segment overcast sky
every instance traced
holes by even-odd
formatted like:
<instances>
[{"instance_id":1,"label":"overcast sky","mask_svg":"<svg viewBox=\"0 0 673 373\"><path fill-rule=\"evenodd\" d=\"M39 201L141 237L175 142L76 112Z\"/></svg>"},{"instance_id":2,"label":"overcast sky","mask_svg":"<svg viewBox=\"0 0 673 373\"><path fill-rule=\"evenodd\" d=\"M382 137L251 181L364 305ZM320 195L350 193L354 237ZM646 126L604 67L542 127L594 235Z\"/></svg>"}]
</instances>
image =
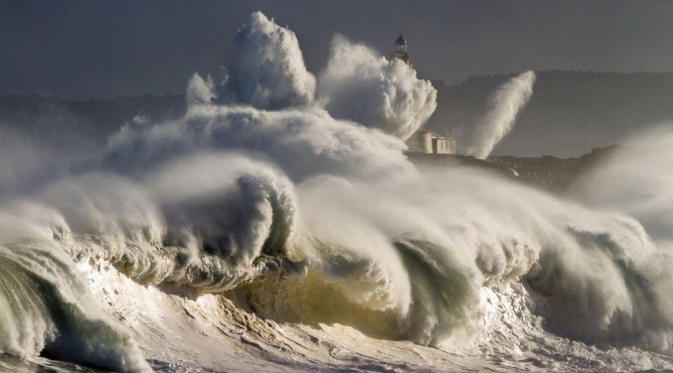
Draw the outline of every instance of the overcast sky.
<instances>
[{"instance_id":1,"label":"overcast sky","mask_svg":"<svg viewBox=\"0 0 673 373\"><path fill-rule=\"evenodd\" d=\"M243 1L124 1L0 0L0 93L26 92L80 98L149 93L181 92L193 72L208 73L231 61L235 33L253 11L260 10L283 26L287 25L297 34L309 69L316 74L325 65L332 36L338 32L388 55L401 29L408 41L413 64L422 77L445 80L449 85L474 75L517 72L525 70L673 71L673 1L574 0L408 1L349 0Z\"/></svg>"}]
</instances>

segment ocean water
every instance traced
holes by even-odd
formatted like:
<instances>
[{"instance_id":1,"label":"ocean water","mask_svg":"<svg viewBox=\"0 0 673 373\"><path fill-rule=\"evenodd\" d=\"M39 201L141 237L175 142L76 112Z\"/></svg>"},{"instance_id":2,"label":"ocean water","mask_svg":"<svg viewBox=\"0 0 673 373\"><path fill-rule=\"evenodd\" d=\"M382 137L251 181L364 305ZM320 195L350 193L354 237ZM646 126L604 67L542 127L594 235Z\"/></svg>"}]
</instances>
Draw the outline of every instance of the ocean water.
<instances>
[{"instance_id":1,"label":"ocean water","mask_svg":"<svg viewBox=\"0 0 673 373\"><path fill-rule=\"evenodd\" d=\"M236 37L237 61L221 83L195 75L187 87L188 111L184 117L162 122L140 117L123 125L96 152L68 141L37 146L34 134L4 134L0 172L0 369L10 372L287 372L624 371L673 370L672 244L673 180L673 136L668 129L634 138L631 147L579 179L562 197L486 172L462 167L418 168L406 159L404 142L435 111L436 90L400 60L389 61L364 46L336 37L327 69L317 77L306 70L295 34L256 12ZM483 158L514 125L517 113L533 94L534 74L528 71L500 88L471 148Z\"/></svg>"}]
</instances>

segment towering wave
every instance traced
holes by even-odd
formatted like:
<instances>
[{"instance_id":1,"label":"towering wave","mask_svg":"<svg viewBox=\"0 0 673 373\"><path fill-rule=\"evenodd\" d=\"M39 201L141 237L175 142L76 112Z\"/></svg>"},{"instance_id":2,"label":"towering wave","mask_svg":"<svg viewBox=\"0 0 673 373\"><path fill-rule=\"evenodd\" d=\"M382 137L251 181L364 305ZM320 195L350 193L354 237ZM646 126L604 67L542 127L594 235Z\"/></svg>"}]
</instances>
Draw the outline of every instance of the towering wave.
<instances>
[{"instance_id":1,"label":"towering wave","mask_svg":"<svg viewBox=\"0 0 673 373\"><path fill-rule=\"evenodd\" d=\"M260 109L280 109L290 106L311 104L314 98L316 85L315 77L306 68L297 38L291 30L279 26L260 12L256 12L251 15L250 21L239 30L235 40L236 52L235 63L227 69L225 80L216 86L210 83L211 88L217 88L213 93L201 89L201 93L209 96L207 101L213 99L221 103L241 103Z\"/></svg>"},{"instance_id":2,"label":"towering wave","mask_svg":"<svg viewBox=\"0 0 673 373\"><path fill-rule=\"evenodd\" d=\"M29 190L4 196L3 201L28 201L20 205L2 204L0 234L0 351L23 357L46 356L124 371L150 370L140 351L150 358L151 367L163 370L223 369L251 356L309 371L318 363L330 369L361 364L363 369L414 370L410 364L393 367L382 350L414 351L420 365L432 366L436 351L389 341L407 340L422 345L502 353L513 361L526 352L543 365L552 359L564 369L591 370L596 359L609 357L615 367L631 366L644 352L624 355L610 346L645 349L670 354L673 323L665 296L672 288L664 269L670 262L667 231L649 221L653 210L637 210L634 203L617 204L612 211L591 206L598 181L579 186L573 199L561 199L496 176L458 168L417 170L405 157L403 140L433 114L435 91L407 65L375 56L371 50L338 37L334 42L330 63L320 78L317 101L294 34L257 12L237 35L237 62L227 81L219 84L195 75L188 87L189 110L182 119L160 123L138 123L120 128L104 150L68 174L50 178ZM529 96L535 75L526 72L504 88L496 120L501 135ZM387 347L357 357L349 330L319 334L340 325L354 328ZM487 155L497 139L491 135L478 154ZM670 364L666 358L649 355L652 367ZM632 179L626 172L594 176L603 181L618 176ZM617 200L628 201L632 191L626 188ZM264 368L250 360L251 371ZM558 355L579 357L569 362ZM600 351L584 344L601 344Z\"/></svg>"}]
</instances>

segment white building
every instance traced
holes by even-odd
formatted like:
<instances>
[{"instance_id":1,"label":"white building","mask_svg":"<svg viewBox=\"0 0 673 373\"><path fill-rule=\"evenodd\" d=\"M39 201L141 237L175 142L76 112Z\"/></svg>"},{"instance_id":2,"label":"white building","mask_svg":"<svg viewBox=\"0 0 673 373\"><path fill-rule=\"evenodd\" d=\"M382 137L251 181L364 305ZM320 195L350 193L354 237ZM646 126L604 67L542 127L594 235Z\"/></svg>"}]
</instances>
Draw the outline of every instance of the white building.
<instances>
[{"instance_id":1,"label":"white building","mask_svg":"<svg viewBox=\"0 0 673 373\"><path fill-rule=\"evenodd\" d=\"M410 152L415 152L429 154L456 154L456 140L450 137L445 136L436 132L425 130L419 130L408 139L406 143Z\"/></svg>"}]
</instances>

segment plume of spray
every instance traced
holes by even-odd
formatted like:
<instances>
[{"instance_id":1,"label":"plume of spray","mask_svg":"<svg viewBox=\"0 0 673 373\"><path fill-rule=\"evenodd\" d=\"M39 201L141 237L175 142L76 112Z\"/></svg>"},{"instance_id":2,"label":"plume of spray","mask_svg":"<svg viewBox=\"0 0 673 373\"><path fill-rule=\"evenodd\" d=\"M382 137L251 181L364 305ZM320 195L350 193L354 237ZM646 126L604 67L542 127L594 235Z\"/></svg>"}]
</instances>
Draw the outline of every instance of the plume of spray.
<instances>
[{"instance_id":1,"label":"plume of spray","mask_svg":"<svg viewBox=\"0 0 673 373\"><path fill-rule=\"evenodd\" d=\"M528 71L517 76L511 79L498 88L496 92L489 98L489 103L488 112L478 122L472 134L466 153L478 159L486 159L500 140L506 136L512 129L519 111L527 104L532 95L536 76L533 71Z\"/></svg>"},{"instance_id":2,"label":"plume of spray","mask_svg":"<svg viewBox=\"0 0 673 373\"><path fill-rule=\"evenodd\" d=\"M217 98L215 95L215 84L210 74L205 80L196 72L188 82L186 89L185 96L186 100L189 105L206 104L210 103ZM129 126L125 126L125 128L129 128Z\"/></svg>"},{"instance_id":3,"label":"plume of spray","mask_svg":"<svg viewBox=\"0 0 673 373\"><path fill-rule=\"evenodd\" d=\"M371 128L376 128L403 140L407 139L428 120L436 108L436 91L429 81L418 79L415 70L402 61L397 59L389 60L363 45L350 42L342 36L338 35L333 38L330 56L326 69L321 73L318 83L318 98L333 117L352 120Z\"/></svg>"},{"instance_id":4,"label":"plume of spray","mask_svg":"<svg viewBox=\"0 0 673 373\"><path fill-rule=\"evenodd\" d=\"M594 169L574 184L571 190L573 195L587 205L626 213L637 218L654 238L666 240L673 239L671 232L673 225L673 180L670 176L673 172L673 132L669 123L643 133L638 133L625 140L627 145L618 147L611 156L601 166Z\"/></svg>"},{"instance_id":5,"label":"plume of spray","mask_svg":"<svg viewBox=\"0 0 673 373\"><path fill-rule=\"evenodd\" d=\"M315 97L316 79L306 68L296 35L290 29L279 26L260 12L255 12L250 16L250 21L239 30L235 40L236 56L234 65L226 69L227 76L223 82L218 84L212 98L221 103L239 103L252 106L259 109L277 109L293 106L311 104ZM201 89L201 94L208 92Z\"/></svg>"}]
</instances>

